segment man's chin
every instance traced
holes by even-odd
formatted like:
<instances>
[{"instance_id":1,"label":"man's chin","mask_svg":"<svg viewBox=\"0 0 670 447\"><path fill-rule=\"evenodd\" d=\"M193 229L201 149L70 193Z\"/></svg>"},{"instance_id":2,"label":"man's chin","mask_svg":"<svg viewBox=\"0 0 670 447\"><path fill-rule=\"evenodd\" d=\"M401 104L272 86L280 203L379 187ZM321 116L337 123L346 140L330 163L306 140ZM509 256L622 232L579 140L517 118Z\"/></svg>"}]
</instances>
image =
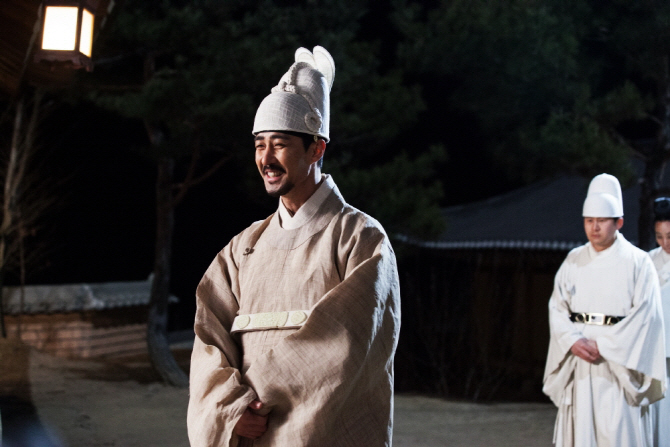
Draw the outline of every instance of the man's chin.
<instances>
[{"instance_id":1,"label":"man's chin","mask_svg":"<svg viewBox=\"0 0 670 447\"><path fill-rule=\"evenodd\" d=\"M285 184L275 188L271 188L266 185L266 191L268 195L274 198L278 198L290 192L294 185L290 184Z\"/></svg>"}]
</instances>

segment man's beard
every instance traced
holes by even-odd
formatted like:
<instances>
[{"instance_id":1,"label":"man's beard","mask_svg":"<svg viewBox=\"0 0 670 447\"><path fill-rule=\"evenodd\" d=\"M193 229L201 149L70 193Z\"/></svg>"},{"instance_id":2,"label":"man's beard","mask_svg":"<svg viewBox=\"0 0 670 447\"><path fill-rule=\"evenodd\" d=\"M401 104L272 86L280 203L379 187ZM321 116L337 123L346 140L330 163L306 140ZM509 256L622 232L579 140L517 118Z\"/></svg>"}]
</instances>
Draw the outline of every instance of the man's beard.
<instances>
[{"instance_id":1,"label":"man's beard","mask_svg":"<svg viewBox=\"0 0 670 447\"><path fill-rule=\"evenodd\" d=\"M267 191L268 195L274 198L279 198L279 197L284 195L291 191L294 187L295 186L292 182L287 182L287 183L280 187L279 189L271 191Z\"/></svg>"},{"instance_id":2,"label":"man's beard","mask_svg":"<svg viewBox=\"0 0 670 447\"><path fill-rule=\"evenodd\" d=\"M279 187L279 189L272 191L268 190L266 186L266 191L270 196L274 198L278 198L286 194L291 191L295 187L294 183L287 181L284 185ZM264 167L264 171L266 168L280 171L284 174L286 174L286 170L279 165L275 164L271 164Z\"/></svg>"}]
</instances>

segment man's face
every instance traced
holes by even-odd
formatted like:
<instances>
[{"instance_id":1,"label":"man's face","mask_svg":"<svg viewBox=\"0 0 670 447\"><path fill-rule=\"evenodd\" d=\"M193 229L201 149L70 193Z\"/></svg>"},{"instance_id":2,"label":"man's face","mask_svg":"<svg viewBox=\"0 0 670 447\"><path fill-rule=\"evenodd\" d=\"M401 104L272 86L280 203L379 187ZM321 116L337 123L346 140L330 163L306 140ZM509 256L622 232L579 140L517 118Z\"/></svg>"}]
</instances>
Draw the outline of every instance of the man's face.
<instances>
[{"instance_id":1,"label":"man's face","mask_svg":"<svg viewBox=\"0 0 670 447\"><path fill-rule=\"evenodd\" d=\"M301 188L307 180L313 168L309 151L305 150L302 139L296 136L286 134L279 132L261 132L255 138L255 158L258 169L264 181L266 190L270 196L277 197L285 195L297 188Z\"/></svg>"},{"instance_id":2,"label":"man's face","mask_svg":"<svg viewBox=\"0 0 670 447\"><path fill-rule=\"evenodd\" d=\"M612 218L584 217L584 227L588 240L596 251L600 251L604 250L612 245L615 239L616 231L622 227L623 223L623 218L616 219Z\"/></svg>"}]
</instances>

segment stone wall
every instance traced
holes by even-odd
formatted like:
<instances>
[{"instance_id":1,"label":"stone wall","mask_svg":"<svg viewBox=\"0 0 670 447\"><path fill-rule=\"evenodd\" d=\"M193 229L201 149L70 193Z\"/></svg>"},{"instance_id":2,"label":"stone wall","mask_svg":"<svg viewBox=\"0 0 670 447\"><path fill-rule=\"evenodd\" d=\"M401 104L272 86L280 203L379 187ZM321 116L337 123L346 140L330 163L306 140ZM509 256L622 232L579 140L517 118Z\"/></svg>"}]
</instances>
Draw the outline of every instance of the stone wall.
<instances>
[{"instance_id":1,"label":"stone wall","mask_svg":"<svg viewBox=\"0 0 670 447\"><path fill-rule=\"evenodd\" d=\"M137 306L129 308L98 311L4 316L8 338L21 341L41 351L65 358L80 358L103 357L138 354L146 352L146 306Z\"/></svg>"}]
</instances>

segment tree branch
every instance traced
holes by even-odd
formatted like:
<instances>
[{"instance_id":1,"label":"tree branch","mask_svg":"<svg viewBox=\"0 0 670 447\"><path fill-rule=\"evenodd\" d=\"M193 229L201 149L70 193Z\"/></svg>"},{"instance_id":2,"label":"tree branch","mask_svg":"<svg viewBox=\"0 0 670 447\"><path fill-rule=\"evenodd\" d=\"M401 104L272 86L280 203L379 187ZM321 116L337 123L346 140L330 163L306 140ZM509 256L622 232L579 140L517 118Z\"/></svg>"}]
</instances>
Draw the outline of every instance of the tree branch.
<instances>
[{"instance_id":1,"label":"tree branch","mask_svg":"<svg viewBox=\"0 0 670 447\"><path fill-rule=\"evenodd\" d=\"M192 185L192 182L196 167L201 155L200 134L198 130L196 130L196 134L190 161L185 178L181 183L174 184L172 188L178 192L173 199L173 206L175 206L181 202L186 193Z\"/></svg>"}]
</instances>

